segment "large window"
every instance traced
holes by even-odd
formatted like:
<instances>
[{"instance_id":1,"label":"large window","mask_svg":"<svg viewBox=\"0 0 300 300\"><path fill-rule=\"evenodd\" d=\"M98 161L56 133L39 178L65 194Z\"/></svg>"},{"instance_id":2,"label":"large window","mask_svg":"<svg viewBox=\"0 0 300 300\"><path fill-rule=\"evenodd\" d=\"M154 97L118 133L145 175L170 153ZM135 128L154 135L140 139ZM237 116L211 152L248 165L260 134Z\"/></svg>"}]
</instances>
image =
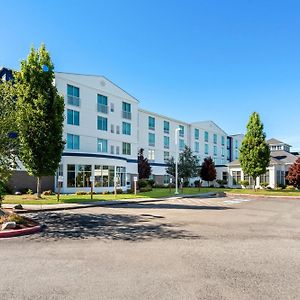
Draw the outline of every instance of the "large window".
<instances>
[{"instance_id":1,"label":"large window","mask_svg":"<svg viewBox=\"0 0 300 300\"><path fill-rule=\"evenodd\" d=\"M205 154L208 154L209 152L209 145L207 144L205 144Z\"/></svg>"},{"instance_id":2,"label":"large window","mask_svg":"<svg viewBox=\"0 0 300 300\"><path fill-rule=\"evenodd\" d=\"M200 146L199 148L199 142L195 141L195 152L198 153L200 152L200 148L199 150Z\"/></svg>"},{"instance_id":3,"label":"large window","mask_svg":"<svg viewBox=\"0 0 300 300\"><path fill-rule=\"evenodd\" d=\"M241 171L232 171L232 175L233 183L232 181L233 185L237 185L240 184L241 178Z\"/></svg>"},{"instance_id":4,"label":"large window","mask_svg":"<svg viewBox=\"0 0 300 300\"><path fill-rule=\"evenodd\" d=\"M99 116L98 115L97 122L97 128L98 130L107 131L107 118Z\"/></svg>"},{"instance_id":5,"label":"large window","mask_svg":"<svg viewBox=\"0 0 300 300\"><path fill-rule=\"evenodd\" d=\"M217 156L217 146L214 146L214 156Z\"/></svg>"},{"instance_id":6,"label":"large window","mask_svg":"<svg viewBox=\"0 0 300 300\"><path fill-rule=\"evenodd\" d=\"M150 161L154 161L155 159L155 150L153 149L149 149L148 152L148 160Z\"/></svg>"},{"instance_id":7,"label":"large window","mask_svg":"<svg viewBox=\"0 0 300 300\"><path fill-rule=\"evenodd\" d=\"M73 165L67 165L67 187L90 187L91 166L92 165L77 165L71 164Z\"/></svg>"},{"instance_id":8,"label":"large window","mask_svg":"<svg viewBox=\"0 0 300 300\"><path fill-rule=\"evenodd\" d=\"M170 175L167 174L163 176L164 180L164 185L168 185L170 182Z\"/></svg>"},{"instance_id":9,"label":"large window","mask_svg":"<svg viewBox=\"0 0 300 300\"><path fill-rule=\"evenodd\" d=\"M180 130L179 131L179 135L180 137L184 137L184 126L183 125L179 125Z\"/></svg>"},{"instance_id":10,"label":"large window","mask_svg":"<svg viewBox=\"0 0 300 300\"><path fill-rule=\"evenodd\" d=\"M213 140L214 144L217 144L217 134L213 134Z\"/></svg>"},{"instance_id":11,"label":"large window","mask_svg":"<svg viewBox=\"0 0 300 300\"><path fill-rule=\"evenodd\" d=\"M195 128L194 131L194 136L195 140L199 140L199 129Z\"/></svg>"},{"instance_id":12,"label":"large window","mask_svg":"<svg viewBox=\"0 0 300 300\"><path fill-rule=\"evenodd\" d=\"M209 141L209 134L206 130L204 133L204 141L207 142Z\"/></svg>"},{"instance_id":13,"label":"large window","mask_svg":"<svg viewBox=\"0 0 300 300\"><path fill-rule=\"evenodd\" d=\"M79 111L71 110L72 109L67 109L67 124L71 125L75 125L79 126L80 120L79 122L80 117L79 119L79 113L80 115Z\"/></svg>"},{"instance_id":14,"label":"large window","mask_svg":"<svg viewBox=\"0 0 300 300\"><path fill-rule=\"evenodd\" d=\"M170 154L168 151L164 151L164 161L165 163L169 162Z\"/></svg>"},{"instance_id":15,"label":"large window","mask_svg":"<svg viewBox=\"0 0 300 300\"><path fill-rule=\"evenodd\" d=\"M98 112L104 113L107 114L108 112L108 104L107 97L103 95L99 94L97 96L97 108Z\"/></svg>"},{"instance_id":16,"label":"large window","mask_svg":"<svg viewBox=\"0 0 300 300\"><path fill-rule=\"evenodd\" d=\"M260 183L268 183L268 184L270 183L270 179L269 176L270 178L269 170L267 170L266 173L260 176Z\"/></svg>"},{"instance_id":17,"label":"large window","mask_svg":"<svg viewBox=\"0 0 300 300\"><path fill-rule=\"evenodd\" d=\"M126 119L131 119L131 104L130 104L126 102L122 102L122 117Z\"/></svg>"},{"instance_id":18,"label":"large window","mask_svg":"<svg viewBox=\"0 0 300 300\"><path fill-rule=\"evenodd\" d=\"M122 133L125 135L131 135L131 124L126 122L122 122Z\"/></svg>"},{"instance_id":19,"label":"large window","mask_svg":"<svg viewBox=\"0 0 300 300\"><path fill-rule=\"evenodd\" d=\"M225 144L225 137L223 135L221 138L221 143L223 147Z\"/></svg>"},{"instance_id":20,"label":"large window","mask_svg":"<svg viewBox=\"0 0 300 300\"><path fill-rule=\"evenodd\" d=\"M148 145L151 146L155 146L155 134L151 133L148 133Z\"/></svg>"},{"instance_id":21,"label":"large window","mask_svg":"<svg viewBox=\"0 0 300 300\"><path fill-rule=\"evenodd\" d=\"M74 149L79 150L80 146L80 137L78 135L68 134L67 135L67 149Z\"/></svg>"},{"instance_id":22,"label":"large window","mask_svg":"<svg viewBox=\"0 0 300 300\"><path fill-rule=\"evenodd\" d=\"M170 138L168 136L164 136L164 147L165 149L169 149L170 145Z\"/></svg>"},{"instance_id":23,"label":"large window","mask_svg":"<svg viewBox=\"0 0 300 300\"><path fill-rule=\"evenodd\" d=\"M98 139L97 142L97 151L103 153L107 153L108 151L108 141L105 139Z\"/></svg>"},{"instance_id":24,"label":"large window","mask_svg":"<svg viewBox=\"0 0 300 300\"><path fill-rule=\"evenodd\" d=\"M179 139L179 150L182 151L183 151L185 147L185 143L183 139Z\"/></svg>"},{"instance_id":25,"label":"large window","mask_svg":"<svg viewBox=\"0 0 300 300\"><path fill-rule=\"evenodd\" d=\"M79 89L79 88L68 84L67 87L67 103L71 105L78 106L80 106Z\"/></svg>"},{"instance_id":26,"label":"large window","mask_svg":"<svg viewBox=\"0 0 300 300\"><path fill-rule=\"evenodd\" d=\"M169 134L170 128L170 123L168 121L164 121L164 133Z\"/></svg>"},{"instance_id":27,"label":"large window","mask_svg":"<svg viewBox=\"0 0 300 300\"><path fill-rule=\"evenodd\" d=\"M148 118L148 128L151 130L155 130L155 118L150 116Z\"/></svg>"},{"instance_id":28,"label":"large window","mask_svg":"<svg viewBox=\"0 0 300 300\"><path fill-rule=\"evenodd\" d=\"M131 144L129 143L123 142L122 145L122 154L127 155L131 155Z\"/></svg>"}]
</instances>

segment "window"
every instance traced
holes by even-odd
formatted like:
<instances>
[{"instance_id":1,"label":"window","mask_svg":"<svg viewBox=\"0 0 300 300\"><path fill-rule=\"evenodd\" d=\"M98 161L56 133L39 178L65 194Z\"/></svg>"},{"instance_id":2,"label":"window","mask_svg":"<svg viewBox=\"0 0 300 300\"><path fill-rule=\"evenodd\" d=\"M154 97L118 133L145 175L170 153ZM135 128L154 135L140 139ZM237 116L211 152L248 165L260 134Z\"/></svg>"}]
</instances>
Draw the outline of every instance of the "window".
<instances>
[{"instance_id":1,"label":"window","mask_svg":"<svg viewBox=\"0 0 300 300\"><path fill-rule=\"evenodd\" d=\"M151 146L155 146L155 134L151 133L148 133L148 145Z\"/></svg>"},{"instance_id":2,"label":"window","mask_svg":"<svg viewBox=\"0 0 300 300\"><path fill-rule=\"evenodd\" d=\"M217 144L217 134L213 134L213 140L214 144Z\"/></svg>"},{"instance_id":3,"label":"window","mask_svg":"<svg viewBox=\"0 0 300 300\"><path fill-rule=\"evenodd\" d=\"M183 125L179 125L180 130L179 131L179 135L180 137L184 137L184 126Z\"/></svg>"},{"instance_id":4,"label":"window","mask_svg":"<svg viewBox=\"0 0 300 300\"><path fill-rule=\"evenodd\" d=\"M228 178L228 172L222 172L222 179L224 182L225 180L227 184Z\"/></svg>"},{"instance_id":5,"label":"window","mask_svg":"<svg viewBox=\"0 0 300 300\"><path fill-rule=\"evenodd\" d=\"M71 105L78 106L80 106L79 89L79 88L68 84L67 87L67 103Z\"/></svg>"},{"instance_id":6,"label":"window","mask_svg":"<svg viewBox=\"0 0 300 300\"><path fill-rule=\"evenodd\" d=\"M195 144L195 152L199 153L200 151L199 146L199 142L196 141Z\"/></svg>"},{"instance_id":7,"label":"window","mask_svg":"<svg viewBox=\"0 0 300 300\"><path fill-rule=\"evenodd\" d=\"M148 128L151 130L155 130L155 118L150 116L148 118Z\"/></svg>"},{"instance_id":8,"label":"window","mask_svg":"<svg viewBox=\"0 0 300 300\"><path fill-rule=\"evenodd\" d=\"M126 102L122 102L122 117L126 119L131 119L131 104L130 104Z\"/></svg>"},{"instance_id":9,"label":"window","mask_svg":"<svg viewBox=\"0 0 300 300\"><path fill-rule=\"evenodd\" d=\"M118 124L116 127L116 134L120 134L120 126Z\"/></svg>"},{"instance_id":10,"label":"window","mask_svg":"<svg viewBox=\"0 0 300 300\"><path fill-rule=\"evenodd\" d=\"M233 185L235 185L240 184L241 178L241 171L232 171Z\"/></svg>"},{"instance_id":11,"label":"window","mask_svg":"<svg viewBox=\"0 0 300 300\"><path fill-rule=\"evenodd\" d=\"M168 136L164 136L164 147L165 149L169 149L170 139Z\"/></svg>"},{"instance_id":12,"label":"window","mask_svg":"<svg viewBox=\"0 0 300 300\"><path fill-rule=\"evenodd\" d=\"M227 149L227 160L229 160L230 162L231 158L231 153L230 149Z\"/></svg>"},{"instance_id":13,"label":"window","mask_svg":"<svg viewBox=\"0 0 300 300\"><path fill-rule=\"evenodd\" d=\"M107 118L99 116L98 117L97 122L97 126L98 130L107 131Z\"/></svg>"},{"instance_id":14,"label":"window","mask_svg":"<svg viewBox=\"0 0 300 300\"><path fill-rule=\"evenodd\" d=\"M110 103L110 111L113 112L114 112L114 103Z\"/></svg>"},{"instance_id":15,"label":"window","mask_svg":"<svg viewBox=\"0 0 300 300\"><path fill-rule=\"evenodd\" d=\"M185 146L184 140L183 139L179 139L179 150L182 151L184 150Z\"/></svg>"},{"instance_id":16,"label":"window","mask_svg":"<svg viewBox=\"0 0 300 300\"><path fill-rule=\"evenodd\" d=\"M67 187L90 187L91 167L91 165L77 165L71 164L73 165L67 165Z\"/></svg>"},{"instance_id":17,"label":"window","mask_svg":"<svg viewBox=\"0 0 300 300\"><path fill-rule=\"evenodd\" d=\"M170 155L168 151L164 151L164 162L167 163L168 162L170 157L168 156Z\"/></svg>"},{"instance_id":18,"label":"window","mask_svg":"<svg viewBox=\"0 0 300 300\"><path fill-rule=\"evenodd\" d=\"M78 135L68 134L67 135L67 149L75 149L79 150L80 146L80 137Z\"/></svg>"},{"instance_id":19,"label":"window","mask_svg":"<svg viewBox=\"0 0 300 300\"><path fill-rule=\"evenodd\" d=\"M126 122L122 122L122 133L125 135L131 135L131 124Z\"/></svg>"},{"instance_id":20,"label":"window","mask_svg":"<svg viewBox=\"0 0 300 300\"><path fill-rule=\"evenodd\" d=\"M238 156L238 150L236 148L235 153L235 159L238 159L239 154Z\"/></svg>"},{"instance_id":21,"label":"window","mask_svg":"<svg viewBox=\"0 0 300 300\"><path fill-rule=\"evenodd\" d=\"M205 142L208 142L209 140L209 133L206 131L205 130L204 137Z\"/></svg>"},{"instance_id":22,"label":"window","mask_svg":"<svg viewBox=\"0 0 300 300\"><path fill-rule=\"evenodd\" d=\"M122 154L127 155L131 155L131 144L129 143L123 142L122 145Z\"/></svg>"},{"instance_id":23,"label":"window","mask_svg":"<svg viewBox=\"0 0 300 300\"><path fill-rule=\"evenodd\" d=\"M114 126L115 125L111 124L111 133L114 133Z\"/></svg>"},{"instance_id":24,"label":"window","mask_svg":"<svg viewBox=\"0 0 300 300\"><path fill-rule=\"evenodd\" d=\"M197 140L199 140L199 129L195 128L194 131L194 138Z\"/></svg>"},{"instance_id":25,"label":"window","mask_svg":"<svg viewBox=\"0 0 300 300\"><path fill-rule=\"evenodd\" d=\"M126 168L124 167L116 166L99 165L95 165L95 187L114 187L115 183L114 179L115 175L115 169L116 171L116 176L118 179L117 185L120 186L125 186L126 182Z\"/></svg>"},{"instance_id":26,"label":"window","mask_svg":"<svg viewBox=\"0 0 300 300\"><path fill-rule=\"evenodd\" d=\"M267 183L269 184L270 183L269 176L270 178L270 173L268 169L266 172L266 173L260 176L260 183Z\"/></svg>"},{"instance_id":27,"label":"window","mask_svg":"<svg viewBox=\"0 0 300 300\"><path fill-rule=\"evenodd\" d=\"M108 105L107 97L103 95L98 94L97 97L97 108L98 112L107 114L108 112L108 108L107 103Z\"/></svg>"},{"instance_id":28,"label":"window","mask_svg":"<svg viewBox=\"0 0 300 300\"><path fill-rule=\"evenodd\" d=\"M238 140L235 140L235 147L237 150L238 146Z\"/></svg>"},{"instance_id":29,"label":"window","mask_svg":"<svg viewBox=\"0 0 300 300\"><path fill-rule=\"evenodd\" d=\"M67 112L67 124L71 125L75 125L79 126L79 112L77 111L73 111L75 110L68 109Z\"/></svg>"},{"instance_id":30,"label":"window","mask_svg":"<svg viewBox=\"0 0 300 300\"><path fill-rule=\"evenodd\" d=\"M166 175L168 174L164 175L163 179L164 177L164 185L168 185L170 182L170 175Z\"/></svg>"},{"instance_id":31,"label":"window","mask_svg":"<svg viewBox=\"0 0 300 300\"><path fill-rule=\"evenodd\" d=\"M110 147L110 153L113 154L114 154L114 146L112 144Z\"/></svg>"},{"instance_id":32,"label":"window","mask_svg":"<svg viewBox=\"0 0 300 300\"><path fill-rule=\"evenodd\" d=\"M150 161L154 161L155 159L155 150L151 149L149 149L148 152L148 160Z\"/></svg>"},{"instance_id":33,"label":"window","mask_svg":"<svg viewBox=\"0 0 300 300\"><path fill-rule=\"evenodd\" d=\"M120 153L120 147L118 146L116 146L116 154L119 155Z\"/></svg>"},{"instance_id":34,"label":"window","mask_svg":"<svg viewBox=\"0 0 300 300\"><path fill-rule=\"evenodd\" d=\"M207 144L205 144L205 154L208 154L209 152L209 145Z\"/></svg>"},{"instance_id":35,"label":"window","mask_svg":"<svg viewBox=\"0 0 300 300\"><path fill-rule=\"evenodd\" d=\"M97 151L99 152L106 153L108 152L108 141L105 139L98 139L97 147Z\"/></svg>"},{"instance_id":36,"label":"window","mask_svg":"<svg viewBox=\"0 0 300 300\"><path fill-rule=\"evenodd\" d=\"M164 121L164 133L169 134L170 127L170 123L168 121Z\"/></svg>"},{"instance_id":37,"label":"window","mask_svg":"<svg viewBox=\"0 0 300 300\"><path fill-rule=\"evenodd\" d=\"M221 154L223 158L225 155L225 150L223 146L221 149Z\"/></svg>"},{"instance_id":38,"label":"window","mask_svg":"<svg viewBox=\"0 0 300 300\"><path fill-rule=\"evenodd\" d=\"M221 138L221 143L223 147L225 144L225 137L223 135Z\"/></svg>"},{"instance_id":39,"label":"window","mask_svg":"<svg viewBox=\"0 0 300 300\"><path fill-rule=\"evenodd\" d=\"M214 146L214 156L217 156L217 146Z\"/></svg>"}]
</instances>

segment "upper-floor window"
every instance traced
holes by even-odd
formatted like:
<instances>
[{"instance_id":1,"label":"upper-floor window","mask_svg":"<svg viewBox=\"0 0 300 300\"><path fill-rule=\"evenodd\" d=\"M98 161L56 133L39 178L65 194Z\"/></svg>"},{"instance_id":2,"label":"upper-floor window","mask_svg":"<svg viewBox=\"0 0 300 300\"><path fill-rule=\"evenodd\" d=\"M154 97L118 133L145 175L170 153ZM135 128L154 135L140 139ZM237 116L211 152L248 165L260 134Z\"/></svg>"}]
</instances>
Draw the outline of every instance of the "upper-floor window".
<instances>
[{"instance_id":1,"label":"upper-floor window","mask_svg":"<svg viewBox=\"0 0 300 300\"><path fill-rule=\"evenodd\" d=\"M223 146L221 149L221 154L223 158L225 155L225 150Z\"/></svg>"},{"instance_id":2,"label":"upper-floor window","mask_svg":"<svg viewBox=\"0 0 300 300\"><path fill-rule=\"evenodd\" d=\"M131 135L131 124L126 122L122 122L122 133L125 135Z\"/></svg>"},{"instance_id":3,"label":"upper-floor window","mask_svg":"<svg viewBox=\"0 0 300 300\"><path fill-rule=\"evenodd\" d=\"M107 118L99 116L98 115L97 124L97 128L98 130L107 131Z\"/></svg>"},{"instance_id":4,"label":"upper-floor window","mask_svg":"<svg viewBox=\"0 0 300 300\"><path fill-rule=\"evenodd\" d=\"M164 161L165 163L169 162L170 154L168 151L164 151Z\"/></svg>"},{"instance_id":5,"label":"upper-floor window","mask_svg":"<svg viewBox=\"0 0 300 300\"><path fill-rule=\"evenodd\" d=\"M67 149L74 149L79 150L80 146L80 137L78 135L68 134L67 135Z\"/></svg>"},{"instance_id":6,"label":"upper-floor window","mask_svg":"<svg viewBox=\"0 0 300 300\"><path fill-rule=\"evenodd\" d=\"M184 137L184 126L183 125L179 125L180 130L179 131L179 135L180 137Z\"/></svg>"},{"instance_id":7,"label":"upper-floor window","mask_svg":"<svg viewBox=\"0 0 300 300\"><path fill-rule=\"evenodd\" d=\"M164 136L164 147L165 149L169 149L170 143L170 138L168 136Z\"/></svg>"},{"instance_id":8,"label":"upper-floor window","mask_svg":"<svg viewBox=\"0 0 300 300\"><path fill-rule=\"evenodd\" d=\"M122 102L122 117L126 119L131 119L131 104L126 102Z\"/></svg>"},{"instance_id":9,"label":"upper-floor window","mask_svg":"<svg viewBox=\"0 0 300 300\"><path fill-rule=\"evenodd\" d=\"M107 114L108 112L108 101L106 96L99 94L97 94L97 108L98 112L104 113Z\"/></svg>"},{"instance_id":10,"label":"upper-floor window","mask_svg":"<svg viewBox=\"0 0 300 300\"><path fill-rule=\"evenodd\" d=\"M114 103L110 103L110 111L113 112L114 112Z\"/></svg>"},{"instance_id":11,"label":"upper-floor window","mask_svg":"<svg viewBox=\"0 0 300 300\"><path fill-rule=\"evenodd\" d=\"M116 127L116 134L120 134L120 126L118 124Z\"/></svg>"},{"instance_id":12,"label":"upper-floor window","mask_svg":"<svg viewBox=\"0 0 300 300\"><path fill-rule=\"evenodd\" d=\"M214 156L217 156L217 146L214 146Z\"/></svg>"},{"instance_id":13,"label":"upper-floor window","mask_svg":"<svg viewBox=\"0 0 300 300\"><path fill-rule=\"evenodd\" d=\"M131 144L129 143L123 142L122 145L122 154L127 155L131 155Z\"/></svg>"},{"instance_id":14,"label":"upper-floor window","mask_svg":"<svg viewBox=\"0 0 300 300\"><path fill-rule=\"evenodd\" d=\"M221 143L223 147L225 144L225 137L223 135L221 138Z\"/></svg>"},{"instance_id":15,"label":"upper-floor window","mask_svg":"<svg viewBox=\"0 0 300 300\"><path fill-rule=\"evenodd\" d=\"M182 151L183 151L185 147L185 143L183 139L179 139L179 150Z\"/></svg>"},{"instance_id":16,"label":"upper-floor window","mask_svg":"<svg viewBox=\"0 0 300 300\"><path fill-rule=\"evenodd\" d=\"M98 152L107 153L108 151L108 141L105 139L98 139L97 150Z\"/></svg>"},{"instance_id":17,"label":"upper-floor window","mask_svg":"<svg viewBox=\"0 0 300 300\"><path fill-rule=\"evenodd\" d=\"M200 146L199 148L199 142L197 141L195 141L195 152L199 153L200 149L199 150Z\"/></svg>"},{"instance_id":18,"label":"upper-floor window","mask_svg":"<svg viewBox=\"0 0 300 300\"><path fill-rule=\"evenodd\" d=\"M195 140L199 140L199 129L195 128L194 131L194 136Z\"/></svg>"},{"instance_id":19,"label":"upper-floor window","mask_svg":"<svg viewBox=\"0 0 300 300\"><path fill-rule=\"evenodd\" d=\"M168 121L164 121L164 133L169 134L170 128L170 123Z\"/></svg>"},{"instance_id":20,"label":"upper-floor window","mask_svg":"<svg viewBox=\"0 0 300 300\"><path fill-rule=\"evenodd\" d=\"M151 130L155 130L155 118L150 116L148 118L148 128Z\"/></svg>"},{"instance_id":21,"label":"upper-floor window","mask_svg":"<svg viewBox=\"0 0 300 300\"><path fill-rule=\"evenodd\" d=\"M238 140L235 140L235 147L237 150L238 146Z\"/></svg>"},{"instance_id":22,"label":"upper-floor window","mask_svg":"<svg viewBox=\"0 0 300 300\"><path fill-rule=\"evenodd\" d=\"M207 142L209 141L209 133L206 131L205 130L204 137L204 141Z\"/></svg>"},{"instance_id":23,"label":"upper-floor window","mask_svg":"<svg viewBox=\"0 0 300 300\"><path fill-rule=\"evenodd\" d=\"M153 149L149 149L148 152L148 160L150 161L154 161L155 159L155 150Z\"/></svg>"},{"instance_id":24,"label":"upper-floor window","mask_svg":"<svg viewBox=\"0 0 300 300\"><path fill-rule=\"evenodd\" d=\"M209 145L207 144L205 144L205 154L208 154L209 152Z\"/></svg>"},{"instance_id":25,"label":"upper-floor window","mask_svg":"<svg viewBox=\"0 0 300 300\"><path fill-rule=\"evenodd\" d=\"M217 134L213 134L213 140L214 144L217 144Z\"/></svg>"},{"instance_id":26,"label":"upper-floor window","mask_svg":"<svg viewBox=\"0 0 300 300\"><path fill-rule=\"evenodd\" d=\"M68 84L67 87L67 103L71 105L78 106L80 106L80 101L79 88Z\"/></svg>"},{"instance_id":27,"label":"upper-floor window","mask_svg":"<svg viewBox=\"0 0 300 300\"><path fill-rule=\"evenodd\" d=\"M75 125L79 126L80 120L79 122L80 117L79 119L79 113L80 115L79 111L75 111L70 109L67 109L67 124L71 125Z\"/></svg>"},{"instance_id":28,"label":"upper-floor window","mask_svg":"<svg viewBox=\"0 0 300 300\"><path fill-rule=\"evenodd\" d=\"M155 134L151 133L148 133L148 145L151 146L155 146Z\"/></svg>"}]
</instances>

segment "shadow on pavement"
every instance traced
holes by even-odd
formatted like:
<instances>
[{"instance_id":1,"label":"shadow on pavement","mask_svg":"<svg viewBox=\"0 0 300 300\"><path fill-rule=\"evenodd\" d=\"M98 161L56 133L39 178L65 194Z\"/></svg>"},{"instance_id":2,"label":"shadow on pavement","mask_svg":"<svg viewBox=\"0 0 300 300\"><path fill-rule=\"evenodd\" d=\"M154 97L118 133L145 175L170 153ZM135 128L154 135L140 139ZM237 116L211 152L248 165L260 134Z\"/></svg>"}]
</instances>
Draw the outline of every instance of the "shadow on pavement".
<instances>
[{"instance_id":1,"label":"shadow on pavement","mask_svg":"<svg viewBox=\"0 0 300 300\"><path fill-rule=\"evenodd\" d=\"M184 230L175 229L173 225L161 223L155 223L155 220L164 218L165 217L148 214L137 215L126 215L102 214L100 215L88 214L44 212L44 213L33 214L29 216L46 226L41 233L31 236L27 236L23 238L34 240L49 240L49 241L65 239L71 239L76 240L93 238L97 239L110 240L141 241L155 239L198 239L202 237L192 234Z\"/></svg>"}]
</instances>

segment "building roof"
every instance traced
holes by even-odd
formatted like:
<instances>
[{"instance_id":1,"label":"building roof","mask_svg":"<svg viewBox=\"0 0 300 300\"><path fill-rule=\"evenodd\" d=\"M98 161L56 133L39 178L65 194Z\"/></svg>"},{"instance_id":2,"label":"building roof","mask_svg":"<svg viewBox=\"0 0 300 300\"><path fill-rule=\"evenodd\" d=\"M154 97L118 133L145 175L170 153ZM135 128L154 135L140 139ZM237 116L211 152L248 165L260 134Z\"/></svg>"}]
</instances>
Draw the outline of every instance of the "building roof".
<instances>
[{"instance_id":1,"label":"building roof","mask_svg":"<svg viewBox=\"0 0 300 300\"><path fill-rule=\"evenodd\" d=\"M277 140L279 139L272 138L268 140L267 139L267 143L270 145L281 145L283 144L291 147L292 146L284 142Z\"/></svg>"}]
</instances>

